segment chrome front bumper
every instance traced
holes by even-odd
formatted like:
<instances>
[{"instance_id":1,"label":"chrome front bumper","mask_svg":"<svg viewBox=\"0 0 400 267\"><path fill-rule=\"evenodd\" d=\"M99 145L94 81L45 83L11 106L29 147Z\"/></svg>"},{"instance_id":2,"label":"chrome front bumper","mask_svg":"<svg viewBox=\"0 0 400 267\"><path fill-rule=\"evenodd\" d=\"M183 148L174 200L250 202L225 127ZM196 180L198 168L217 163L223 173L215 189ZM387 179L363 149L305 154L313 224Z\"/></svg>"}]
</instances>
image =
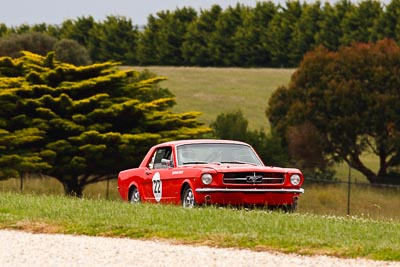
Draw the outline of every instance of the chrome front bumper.
<instances>
[{"instance_id":1,"label":"chrome front bumper","mask_svg":"<svg viewBox=\"0 0 400 267\"><path fill-rule=\"evenodd\" d=\"M199 188L195 190L198 193L213 193L217 192L224 193L284 193L282 194L289 193L297 193L301 194L305 192L303 188L297 189L253 189L255 188L247 189L238 189L218 188Z\"/></svg>"}]
</instances>

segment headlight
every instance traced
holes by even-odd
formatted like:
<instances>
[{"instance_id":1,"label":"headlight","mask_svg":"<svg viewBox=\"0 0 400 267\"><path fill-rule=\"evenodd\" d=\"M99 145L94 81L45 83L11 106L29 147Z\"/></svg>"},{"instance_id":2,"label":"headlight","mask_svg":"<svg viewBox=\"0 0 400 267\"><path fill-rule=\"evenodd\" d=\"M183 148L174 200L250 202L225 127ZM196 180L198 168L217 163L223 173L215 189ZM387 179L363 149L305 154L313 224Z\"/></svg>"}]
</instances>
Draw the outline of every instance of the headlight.
<instances>
[{"instance_id":1,"label":"headlight","mask_svg":"<svg viewBox=\"0 0 400 267\"><path fill-rule=\"evenodd\" d=\"M201 177L203 184L207 185L211 184L212 180L212 175L207 173L208 174L203 174Z\"/></svg>"},{"instance_id":2,"label":"headlight","mask_svg":"<svg viewBox=\"0 0 400 267\"><path fill-rule=\"evenodd\" d=\"M290 180L291 184L295 186L299 185L301 180L300 176L297 174L293 174L292 176L291 174Z\"/></svg>"}]
</instances>

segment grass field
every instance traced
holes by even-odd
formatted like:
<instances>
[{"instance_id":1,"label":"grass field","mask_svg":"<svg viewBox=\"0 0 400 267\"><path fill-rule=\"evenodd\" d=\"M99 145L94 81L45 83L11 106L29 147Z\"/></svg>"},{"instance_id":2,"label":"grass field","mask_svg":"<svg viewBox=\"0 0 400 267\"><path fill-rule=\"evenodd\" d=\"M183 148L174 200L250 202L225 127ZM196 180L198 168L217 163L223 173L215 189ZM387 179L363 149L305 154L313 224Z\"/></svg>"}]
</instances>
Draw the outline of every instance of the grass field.
<instances>
[{"instance_id":1,"label":"grass field","mask_svg":"<svg viewBox=\"0 0 400 267\"><path fill-rule=\"evenodd\" d=\"M350 193L350 215L365 218L378 220L392 220L400 222L400 210L395 207L400 207L400 193L399 189L381 188L375 188L370 186L352 185ZM298 213L303 214L312 214L347 217L347 209L348 197L347 184L317 185L312 185L304 184L305 192L299 199ZM54 179L46 179L36 178L24 180L24 185L23 192L29 194L63 195L63 188L61 184ZM108 199L114 201L121 202L120 197L117 191L117 185L116 180L110 180L107 191L107 182L103 182L90 185L84 190L84 197L88 199ZM0 192L8 192L19 193L20 183L19 179L10 179L5 181L0 181Z\"/></svg>"},{"instance_id":2,"label":"grass field","mask_svg":"<svg viewBox=\"0 0 400 267\"><path fill-rule=\"evenodd\" d=\"M269 129L269 124L265 113L270 95L280 86L287 85L294 70L290 69L250 68L246 69L240 68L210 68L188 67L134 67L134 69L139 70L147 69L159 76L164 76L169 79L161 83L161 87L168 88L176 97L177 105L173 108L174 112L199 111L203 113L198 120L208 125L214 121L220 113L234 112L240 109L249 122L249 128L253 130L258 129Z\"/></svg>"},{"instance_id":3,"label":"grass field","mask_svg":"<svg viewBox=\"0 0 400 267\"><path fill-rule=\"evenodd\" d=\"M228 247L247 248L258 251L269 250L276 250L289 253L290 252L306 255L320 254L352 258L361 257L378 260L400 261L400 223L393 221L377 221L365 218L325 216L306 214L286 214L272 211L207 207L203 208L187 209L176 206L148 204L132 205L118 201L95 200L70 198L55 196L2 193L0 197L0 228L15 229L38 232L93 235L98 236L127 237L145 239L167 239L173 242L188 244L197 244L220 247Z\"/></svg>"}]
</instances>

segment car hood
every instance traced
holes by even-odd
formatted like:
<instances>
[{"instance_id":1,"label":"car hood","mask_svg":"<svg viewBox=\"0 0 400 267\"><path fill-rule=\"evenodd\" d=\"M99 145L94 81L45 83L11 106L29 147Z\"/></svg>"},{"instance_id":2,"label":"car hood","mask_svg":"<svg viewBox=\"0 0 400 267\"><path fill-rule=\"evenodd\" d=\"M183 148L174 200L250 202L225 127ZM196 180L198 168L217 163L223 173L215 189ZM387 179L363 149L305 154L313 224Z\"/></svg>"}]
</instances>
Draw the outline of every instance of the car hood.
<instances>
[{"instance_id":1,"label":"car hood","mask_svg":"<svg viewBox=\"0 0 400 267\"><path fill-rule=\"evenodd\" d=\"M265 172L292 173L299 173L301 172L297 169L293 168L286 168L270 166L260 166L252 164L233 164L229 163L229 164L212 163L210 164L204 164L190 165L190 169L191 168L206 169L212 169L217 172L224 172L222 173L231 172ZM185 167L189 167L189 166L185 166Z\"/></svg>"}]
</instances>

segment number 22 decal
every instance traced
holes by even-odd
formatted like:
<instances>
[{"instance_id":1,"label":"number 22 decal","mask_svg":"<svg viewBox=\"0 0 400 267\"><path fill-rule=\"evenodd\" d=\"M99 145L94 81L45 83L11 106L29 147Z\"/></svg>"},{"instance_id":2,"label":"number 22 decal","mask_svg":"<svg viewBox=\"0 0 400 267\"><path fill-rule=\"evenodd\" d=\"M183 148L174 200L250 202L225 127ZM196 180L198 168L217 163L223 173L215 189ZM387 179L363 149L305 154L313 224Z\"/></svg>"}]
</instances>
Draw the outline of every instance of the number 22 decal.
<instances>
[{"instance_id":1,"label":"number 22 decal","mask_svg":"<svg viewBox=\"0 0 400 267\"><path fill-rule=\"evenodd\" d=\"M153 190L154 194L160 194L161 192L161 181L159 180L153 180L153 188L154 188Z\"/></svg>"},{"instance_id":2,"label":"number 22 decal","mask_svg":"<svg viewBox=\"0 0 400 267\"><path fill-rule=\"evenodd\" d=\"M162 194L162 183L161 179L160 174L159 172L156 172L152 178L152 187L154 196L156 201L159 202L161 200Z\"/></svg>"}]
</instances>

